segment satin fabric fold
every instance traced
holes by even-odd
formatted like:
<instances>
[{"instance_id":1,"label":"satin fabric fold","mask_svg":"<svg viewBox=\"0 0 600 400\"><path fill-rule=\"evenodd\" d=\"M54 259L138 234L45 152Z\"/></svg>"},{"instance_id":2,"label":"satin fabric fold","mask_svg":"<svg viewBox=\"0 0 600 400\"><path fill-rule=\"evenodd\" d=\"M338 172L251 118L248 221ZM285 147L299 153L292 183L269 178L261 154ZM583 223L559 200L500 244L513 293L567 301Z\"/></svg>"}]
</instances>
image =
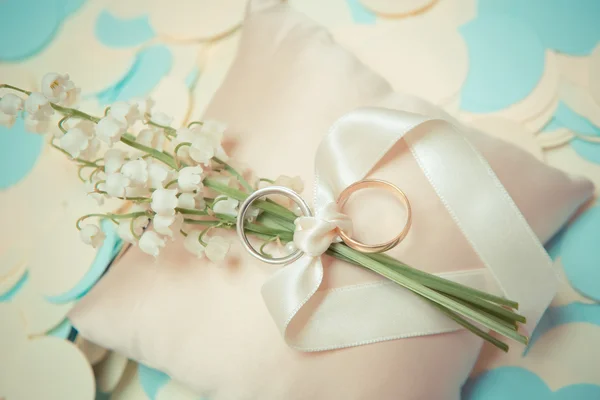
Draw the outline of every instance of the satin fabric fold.
<instances>
[{"instance_id":1,"label":"satin fabric fold","mask_svg":"<svg viewBox=\"0 0 600 400\"><path fill-rule=\"evenodd\" d=\"M345 115L334 124L318 148L315 160L315 215L336 199L340 192L353 183L365 178L399 140L405 139L413 156L444 205L481 260L485 268L473 271L444 274L445 278L476 288L503 295L520 303L520 311L527 319L525 330L531 333L557 290L557 279L549 257L517 207L485 160L461 134L447 121L411 113L380 108L362 108ZM394 283L386 282L356 285L318 293L323 277L323 264L321 258L305 254L302 258L276 272L262 287L262 296L277 326L289 345L303 351L321 351L401 338L454 331L461 328L423 301L419 297ZM309 302L313 304L310 315L300 315L303 307Z\"/></svg>"}]
</instances>

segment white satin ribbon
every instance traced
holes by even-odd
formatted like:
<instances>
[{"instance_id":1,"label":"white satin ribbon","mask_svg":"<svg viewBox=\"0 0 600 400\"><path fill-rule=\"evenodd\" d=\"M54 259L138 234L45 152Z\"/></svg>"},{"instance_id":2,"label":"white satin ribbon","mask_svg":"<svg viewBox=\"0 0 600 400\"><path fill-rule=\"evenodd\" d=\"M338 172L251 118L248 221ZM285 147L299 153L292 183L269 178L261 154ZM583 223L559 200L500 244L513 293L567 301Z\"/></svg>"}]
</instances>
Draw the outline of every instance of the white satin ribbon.
<instances>
[{"instance_id":1,"label":"white satin ribbon","mask_svg":"<svg viewBox=\"0 0 600 400\"><path fill-rule=\"evenodd\" d=\"M329 213L327 209L347 186L366 177L373 168L400 139L405 138L411 152L450 214L486 267L480 270L439 275L459 283L500 294L520 303L520 311L527 319L526 330L531 333L557 291L557 279L550 259L515 204L485 160L451 124L441 119L434 119L411 113L380 108L363 108L345 115L333 125L317 151L316 158L315 212L317 216ZM461 328L415 295L393 283L385 281L317 292L323 279L323 268L319 251L314 251L276 272L263 286L262 294L273 319L289 345L303 351L319 351L360 345L394 339L453 331ZM309 225L324 232L331 228L330 221L322 218L323 224L317 228L318 221L311 221ZM496 284L491 286L488 274L492 275ZM314 235L306 240L315 240Z\"/></svg>"}]
</instances>

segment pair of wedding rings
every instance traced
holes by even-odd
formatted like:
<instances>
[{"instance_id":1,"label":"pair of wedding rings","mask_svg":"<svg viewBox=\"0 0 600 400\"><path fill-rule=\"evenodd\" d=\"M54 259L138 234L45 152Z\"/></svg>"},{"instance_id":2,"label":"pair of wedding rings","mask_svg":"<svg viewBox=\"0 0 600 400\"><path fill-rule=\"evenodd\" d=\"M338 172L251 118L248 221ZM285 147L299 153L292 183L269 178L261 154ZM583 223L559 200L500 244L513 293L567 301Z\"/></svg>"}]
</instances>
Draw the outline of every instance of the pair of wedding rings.
<instances>
[{"instance_id":1,"label":"pair of wedding rings","mask_svg":"<svg viewBox=\"0 0 600 400\"><path fill-rule=\"evenodd\" d=\"M391 193L403 204L407 211L407 215L404 227L400 233L390 240L383 243L372 245L363 243L352 238L342 230L338 229L337 233L341 239L347 246L364 253L378 253L387 251L394 247L406 237L411 226L412 220L412 213L410 203L405 193L396 186L386 181L371 179L365 179L352 184L342 191L337 200L338 206L341 210L352 194L359 190L371 188L385 190ZM299 207L303 215L309 217L313 216L311 209L305 201L295 192L288 188L280 186L271 186L253 192L240 206L237 219L237 233L247 251L261 261L271 264L287 264L297 260L302 256L303 252L298 249L285 257L275 258L265 256L256 250L251 244L245 232L246 213L255 201L263 197L273 195L279 195L287 197L294 201Z\"/></svg>"}]
</instances>

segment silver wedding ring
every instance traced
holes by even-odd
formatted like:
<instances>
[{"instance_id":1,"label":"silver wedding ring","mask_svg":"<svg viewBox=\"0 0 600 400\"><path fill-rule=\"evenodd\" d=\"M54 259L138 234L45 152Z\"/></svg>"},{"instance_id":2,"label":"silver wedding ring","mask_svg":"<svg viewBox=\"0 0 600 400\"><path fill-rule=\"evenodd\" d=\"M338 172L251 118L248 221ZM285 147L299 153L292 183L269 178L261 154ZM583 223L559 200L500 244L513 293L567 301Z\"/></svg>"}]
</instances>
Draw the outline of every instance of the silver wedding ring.
<instances>
[{"instance_id":1,"label":"silver wedding ring","mask_svg":"<svg viewBox=\"0 0 600 400\"><path fill-rule=\"evenodd\" d=\"M293 200L299 207L304 216L312 216L312 213L307 203L294 191L286 187L280 186L270 186L253 192L240 206L237 217L236 230L238 235L247 251L256 258L268 264L288 264L295 261L301 257L303 252L299 249L284 257L276 258L266 257L255 249L250 243L245 231L246 214L253 203L260 198L271 195L279 195L287 197Z\"/></svg>"}]
</instances>

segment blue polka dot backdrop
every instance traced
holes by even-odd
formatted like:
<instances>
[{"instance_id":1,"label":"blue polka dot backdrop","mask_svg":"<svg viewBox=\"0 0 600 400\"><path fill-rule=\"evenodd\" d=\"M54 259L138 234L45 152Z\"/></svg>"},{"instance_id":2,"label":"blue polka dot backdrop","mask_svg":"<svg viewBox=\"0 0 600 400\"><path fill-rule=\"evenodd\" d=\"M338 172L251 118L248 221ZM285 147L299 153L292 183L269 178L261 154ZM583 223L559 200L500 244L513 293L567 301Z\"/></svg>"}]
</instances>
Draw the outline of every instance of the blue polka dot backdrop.
<instances>
[{"instance_id":1,"label":"blue polka dot backdrop","mask_svg":"<svg viewBox=\"0 0 600 400\"><path fill-rule=\"evenodd\" d=\"M500 117L511 120L510 108L528 98L541 84L551 56L561 57L578 65L577 82L580 93L591 94L590 54L600 45L600 2L596 0L480 0L469 2L437 2L422 11L394 17L378 14L365 6L361 0L343 0L351 19L348 26L331 26L334 36L339 35L350 50L373 32L394 25L424 27L445 24L461 35L468 50L468 74L457 96L438 105L460 119L464 114L474 118ZM462 389L461 400L569 400L600 399L600 375L591 373L597 365L586 350L600 345L600 206L594 201L584 206L545 247L557 267L562 269L570 293L557 296L530 337L529 345L508 354L495 353L486 347L474 372ZM150 95L166 79L188 87L191 98L189 114L200 118L201 112L193 109L194 100L207 101L195 92L195 85L215 90L221 82L205 74L215 65L222 66L221 79L235 53L233 45L240 35L191 43L160 35L152 24L154 8L149 2L95 2L83 0L0 0L0 84L5 76L35 75L30 64L55 40L65 23L81 17L82 9L93 16L94 44L127 53L134 62L102 92L85 93L82 102L100 110L114 102L136 100ZM577 134L600 139L600 129L559 96L559 86L572 72L561 63L544 121L542 130L530 132L535 141L561 129L576 134L574 138L555 148L543 148L549 163L554 154L561 155L559 167L571 172L574 165L600 165L600 143L577 138ZM165 372L143 365L110 356L85 370L91 385L88 400L116 398L122 400L163 400L160 393L175 383ZM44 136L27 131L21 118L11 127L0 126L0 196L36 173L36 164L44 151L50 151ZM98 284L123 246L114 224L106 219L101 225L106 238L90 265L81 266L88 272L66 292L43 298L46 307L64 307L78 301ZM26 267L21 276L0 292L0 305L9 305L35 283ZM78 334L65 313L45 335L54 339L74 343ZM190 60L174 49L181 45L198 46ZM600 183L600 170L581 168L576 171ZM577 357L554 351L552 346L567 345L577 353ZM95 59L89 68L100 69L111 63L110 59ZM527 115L525 119L514 119L525 127L541 115ZM321 2L323 15L340 5ZM34 76L36 84L33 89L39 91L41 76ZM63 363L55 366L69 372L70 364ZM65 354L79 345L68 342ZM82 43L76 51L85 51L86 43ZM10 224L20 223L16 215L14 220L4 222ZM40 195L39 206L44 208L44 198ZM78 348L85 360L85 348ZM54 400L49 388L47 398ZM7 92L0 88L0 96Z\"/></svg>"}]
</instances>

